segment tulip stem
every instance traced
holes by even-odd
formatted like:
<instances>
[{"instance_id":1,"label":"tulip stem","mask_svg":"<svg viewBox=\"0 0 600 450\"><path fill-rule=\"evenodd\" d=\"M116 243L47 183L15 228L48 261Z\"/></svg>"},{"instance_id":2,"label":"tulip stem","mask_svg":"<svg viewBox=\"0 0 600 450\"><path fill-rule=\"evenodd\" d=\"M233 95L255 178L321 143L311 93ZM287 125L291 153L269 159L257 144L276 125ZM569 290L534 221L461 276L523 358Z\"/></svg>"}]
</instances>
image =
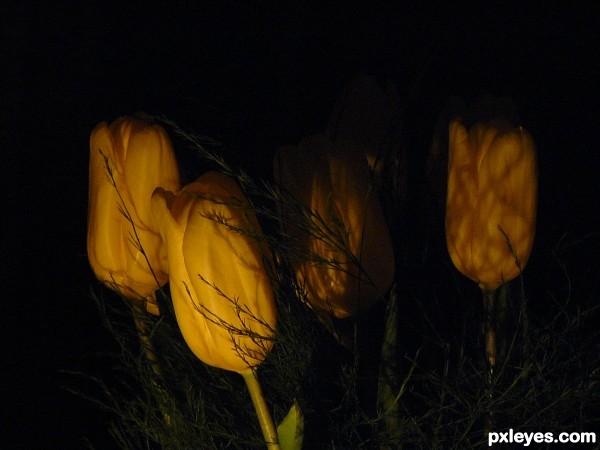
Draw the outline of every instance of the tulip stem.
<instances>
[{"instance_id":1,"label":"tulip stem","mask_svg":"<svg viewBox=\"0 0 600 450\"><path fill-rule=\"evenodd\" d=\"M481 288L482 292L485 318L484 323L485 345L487 361L487 377L486 381L488 393L488 399L490 402L485 420L485 430L486 434L493 430L494 424L493 412L491 406L491 402L493 398L493 380L497 359L496 323L495 298L496 289L487 289Z\"/></svg>"},{"instance_id":2,"label":"tulip stem","mask_svg":"<svg viewBox=\"0 0 600 450\"><path fill-rule=\"evenodd\" d=\"M495 290L482 289L484 307L485 317L485 342L486 354L489 368L492 373L495 367L497 358L496 327L495 300Z\"/></svg>"},{"instance_id":3,"label":"tulip stem","mask_svg":"<svg viewBox=\"0 0 600 450\"><path fill-rule=\"evenodd\" d=\"M263 435L264 438L267 444L267 448L271 450L280 450L277 433L270 413L268 408L255 370L251 368L240 372L245 381L252 400Z\"/></svg>"},{"instance_id":4,"label":"tulip stem","mask_svg":"<svg viewBox=\"0 0 600 450\"><path fill-rule=\"evenodd\" d=\"M146 326L141 316L146 314L145 307L135 304L132 307L132 311L135 325L137 330L140 343L147 359L148 360L153 371L157 376L161 376L161 371L152 344L149 339Z\"/></svg>"},{"instance_id":5,"label":"tulip stem","mask_svg":"<svg viewBox=\"0 0 600 450\"><path fill-rule=\"evenodd\" d=\"M162 373L152 344L148 336L148 331L145 323L141 316L147 314L145 306L136 303L132 305L132 312L134 320L141 346L153 372L157 378L162 379ZM164 391L154 378L151 382L154 394L158 397L159 405L163 415L163 418L167 426L171 426L171 419L165 402Z\"/></svg>"}]
</instances>

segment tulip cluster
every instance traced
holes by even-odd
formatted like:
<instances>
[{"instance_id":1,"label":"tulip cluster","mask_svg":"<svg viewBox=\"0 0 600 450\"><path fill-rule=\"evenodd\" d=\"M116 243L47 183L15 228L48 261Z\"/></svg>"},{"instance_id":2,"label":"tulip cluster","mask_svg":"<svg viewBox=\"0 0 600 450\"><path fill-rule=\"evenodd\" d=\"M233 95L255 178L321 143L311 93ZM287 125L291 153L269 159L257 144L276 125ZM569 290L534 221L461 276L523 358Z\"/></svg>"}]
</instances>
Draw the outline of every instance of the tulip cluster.
<instances>
[{"instance_id":1,"label":"tulip cluster","mask_svg":"<svg viewBox=\"0 0 600 450\"><path fill-rule=\"evenodd\" d=\"M208 365L244 375L268 445L279 449L277 435L256 378L256 370L273 348L278 317L270 272L274 269L270 249L263 244L261 227L242 189L231 176L211 171L182 187L174 150L164 129L139 117L122 117L109 125L103 122L94 128L90 137L89 196L87 242L88 258L96 276L111 289L132 300L140 302L148 313L159 315L155 291L169 282L172 303L183 338L195 356ZM327 134L304 137L298 145L279 148L274 159L274 174L277 185L278 214L285 253L281 260L288 263L307 302L324 322L352 317L385 297L394 282L395 260L391 236L373 183L374 175L382 176L381 152L375 144L385 134L383 130L354 130L355 117L350 114L342 120L341 112L328 129ZM529 133L501 118L476 124L468 130L459 118L449 124L448 176L445 219L446 244L451 260L457 269L481 288L488 317L485 324L488 361L492 369L496 363L496 342L493 310L495 290L519 275L527 264L533 245L537 203L537 168L535 146ZM385 107L382 121L391 122L391 107Z\"/></svg>"},{"instance_id":2,"label":"tulip cluster","mask_svg":"<svg viewBox=\"0 0 600 450\"><path fill-rule=\"evenodd\" d=\"M112 289L133 300L142 300L148 313L160 314L154 297L156 289L169 282L177 323L188 346L199 359L212 366L240 373L246 381L268 448L279 449L278 436L267 408L254 370L266 357L272 347L277 318L274 296L266 266L271 264L268 254L256 238L261 232L260 226L243 193L234 180L221 173L210 172L181 189L177 164L172 147L164 130L141 119L124 117L111 124L101 123L93 130L90 142L90 179L88 225L88 256L96 276ZM161 373L143 327L136 321L146 353L156 375Z\"/></svg>"},{"instance_id":3,"label":"tulip cluster","mask_svg":"<svg viewBox=\"0 0 600 450\"><path fill-rule=\"evenodd\" d=\"M169 281L177 320L186 341L194 353L207 364L234 371L241 371L260 364L270 349L277 316L270 282L266 274L263 258L266 254L252 236L261 232L255 216L247 210L245 197L234 181L223 174L209 173L181 189L177 160L165 130L140 118L122 117L110 125L103 122L93 130L90 141L90 179L88 225L88 256L95 275L110 288L131 299L144 301L148 312L158 315L159 311L155 301L155 291Z\"/></svg>"}]
</instances>

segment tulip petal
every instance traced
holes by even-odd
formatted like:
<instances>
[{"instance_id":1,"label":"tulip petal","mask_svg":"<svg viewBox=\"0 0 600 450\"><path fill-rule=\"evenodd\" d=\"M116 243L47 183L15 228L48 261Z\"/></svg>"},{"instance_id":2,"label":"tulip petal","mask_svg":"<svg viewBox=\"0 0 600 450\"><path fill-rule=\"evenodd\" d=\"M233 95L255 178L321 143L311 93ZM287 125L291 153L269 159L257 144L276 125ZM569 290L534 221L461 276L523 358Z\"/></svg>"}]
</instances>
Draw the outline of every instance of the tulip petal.
<instances>
[{"instance_id":1,"label":"tulip petal","mask_svg":"<svg viewBox=\"0 0 600 450\"><path fill-rule=\"evenodd\" d=\"M533 139L523 128L513 128L506 120L495 120L489 123L480 123L471 128L468 133L460 121L453 121L450 126L448 189L446 213L446 233L448 250L454 264L462 273L475 281L484 289L494 289L520 274L528 259L533 244L537 199L537 169Z\"/></svg>"},{"instance_id":2,"label":"tulip petal","mask_svg":"<svg viewBox=\"0 0 600 450\"><path fill-rule=\"evenodd\" d=\"M272 338L277 316L270 280L264 268L264 253L251 234L260 232L260 227L253 214L246 211L247 203L242 192L232 179L222 174L210 172L185 187L175 195L158 188L152 196L153 213L168 250L171 293L178 324L189 347L198 358L212 366L239 372L260 364L272 346Z\"/></svg>"},{"instance_id":3,"label":"tulip petal","mask_svg":"<svg viewBox=\"0 0 600 450\"><path fill-rule=\"evenodd\" d=\"M348 143L343 146L337 145L322 135L304 137L298 146L280 148L275 161L275 172L278 183L290 192L296 204L280 204L283 218L282 227L292 238L291 243L297 251L292 257L298 280L312 306L336 317L347 317L377 301L391 285L394 275L394 261L391 240L380 205L373 188L366 158L360 149ZM311 215L296 214L301 220L289 219L303 206L309 209Z\"/></svg>"},{"instance_id":4,"label":"tulip petal","mask_svg":"<svg viewBox=\"0 0 600 450\"><path fill-rule=\"evenodd\" d=\"M93 269L98 278L111 288L133 300L145 299L153 303L155 290L167 282L167 272L166 252L152 215L150 201L153 190L158 186L177 190L179 186L178 169L173 150L163 129L138 118L122 117L108 125L104 122L97 125L90 135L90 171L88 221L88 256ZM148 305L149 311L159 313L155 305Z\"/></svg>"}]
</instances>

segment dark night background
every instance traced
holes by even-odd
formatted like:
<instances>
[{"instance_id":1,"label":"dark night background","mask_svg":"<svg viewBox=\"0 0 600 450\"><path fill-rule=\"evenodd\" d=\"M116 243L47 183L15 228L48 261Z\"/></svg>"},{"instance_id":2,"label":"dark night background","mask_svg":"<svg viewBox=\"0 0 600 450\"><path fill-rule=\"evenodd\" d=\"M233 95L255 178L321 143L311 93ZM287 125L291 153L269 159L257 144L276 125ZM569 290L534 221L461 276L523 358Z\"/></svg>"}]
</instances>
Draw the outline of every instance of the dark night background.
<instances>
[{"instance_id":1,"label":"dark night background","mask_svg":"<svg viewBox=\"0 0 600 450\"><path fill-rule=\"evenodd\" d=\"M559 2L553 7L541 2L479 2L457 9L448 2L385 6L308 6L303 2L260 2L261 7L226 1L174 3L169 6L95 6L63 2L50 6L34 3L9 6L0 16L1 73L2 241L2 287L0 291L0 448L85 448L84 436L99 448L111 448L106 433L106 415L62 389L75 381L61 370L111 371L86 355L111 348L111 340L101 325L89 291L98 287L87 262L85 243L89 132L98 122L142 110L171 118L185 128L234 143L226 157L258 176L269 176L272 155L277 146L323 130L337 95L349 77L359 70L393 80L404 105L404 131L410 153L410 190L418 196L423 184L424 162L436 119L445 101L454 94L469 100L483 93L511 96L517 105L524 125L532 134L538 147L540 182L538 233L529 270L532 278L542 275L562 234L572 241L585 238L567 258L574 271L598 266L600 219L597 207L599 162L600 2Z\"/></svg>"}]
</instances>

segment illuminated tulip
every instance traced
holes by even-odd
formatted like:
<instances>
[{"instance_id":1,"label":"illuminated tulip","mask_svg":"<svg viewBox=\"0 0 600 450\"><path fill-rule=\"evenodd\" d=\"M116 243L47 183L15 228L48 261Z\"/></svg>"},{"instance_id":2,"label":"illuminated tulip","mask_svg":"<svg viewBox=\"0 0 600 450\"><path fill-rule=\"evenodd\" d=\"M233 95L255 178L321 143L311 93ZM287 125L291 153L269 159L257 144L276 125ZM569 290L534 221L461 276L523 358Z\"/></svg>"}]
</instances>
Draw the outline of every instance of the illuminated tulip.
<instances>
[{"instance_id":1,"label":"illuminated tulip","mask_svg":"<svg viewBox=\"0 0 600 450\"><path fill-rule=\"evenodd\" d=\"M158 185L171 190L180 190L179 171L171 143L164 129L141 119L132 117L123 117L108 125L104 122L97 125L91 133L90 144L88 225L87 240L88 257L96 276L110 288L133 300L143 300L148 312L159 314L155 300L155 291L168 281L166 252L151 212L151 194Z\"/></svg>"},{"instance_id":2,"label":"illuminated tulip","mask_svg":"<svg viewBox=\"0 0 600 450\"><path fill-rule=\"evenodd\" d=\"M537 198L537 169L534 143L529 133L521 127L512 127L505 119L475 125L468 132L460 120L455 120L450 123L449 136L448 186L446 209L446 235L448 251L456 268L479 285L481 289L490 291L518 276L528 261L534 240Z\"/></svg>"},{"instance_id":3,"label":"illuminated tulip","mask_svg":"<svg viewBox=\"0 0 600 450\"><path fill-rule=\"evenodd\" d=\"M318 135L304 138L298 146L290 146L281 148L275 158L275 176L281 187L288 191L296 202L305 205L313 216L311 222L290 218L299 215L292 204L282 205L283 227L292 239L292 262L299 282L305 289L308 301L318 310L340 318L351 316L359 310L367 308L384 295L391 285L394 275L394 258L390 236L381 208L371 181L370 172L365 155L357 148L349 145L343 147L335 145L324 136Z\"/></svg>"},{"instance_id":4,"label":"illuminated tulip","mask_svg":"<svg viewBox=\"0 0 600 450\"><path fill-rule=\"evenodd\" d=\"M158 187L152 196L152 210L167 248L168 256L171 295L178 324L186 342L194 354L206 364L231 371L243 372L261 363L273 345L272 336L276 325L277 313L271 286L263 261L265 254L255 237L261 230L254 214L248 211L246 198L234 180L224 174L209 172L175 194Z\"/></svg>"}]
</instances>

